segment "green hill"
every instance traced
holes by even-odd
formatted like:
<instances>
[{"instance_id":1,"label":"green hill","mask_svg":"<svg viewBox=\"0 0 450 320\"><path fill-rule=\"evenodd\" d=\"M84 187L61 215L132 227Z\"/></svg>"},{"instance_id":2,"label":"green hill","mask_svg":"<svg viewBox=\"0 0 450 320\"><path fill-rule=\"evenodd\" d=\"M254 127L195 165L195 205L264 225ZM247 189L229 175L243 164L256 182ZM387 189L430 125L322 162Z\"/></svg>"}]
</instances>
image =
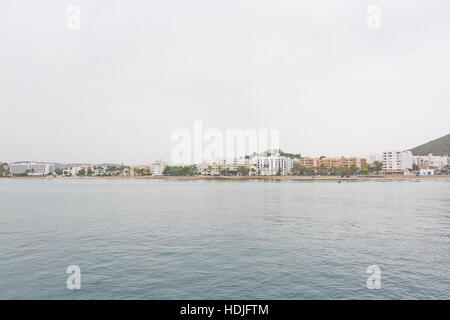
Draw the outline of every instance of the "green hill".
<instances>
[{"instance_id":1,"label":"green hill","mask_svg":"<svg viewBox=\"0 0 450 320\"><path fill-rule=\"evenodd\" d=\"M444 155L450 155L450 134L418 146L414 148L410 149L411 152L412 150L413 155L427 155L430 153L441 156Z\"/></svg>"}]
</instances>

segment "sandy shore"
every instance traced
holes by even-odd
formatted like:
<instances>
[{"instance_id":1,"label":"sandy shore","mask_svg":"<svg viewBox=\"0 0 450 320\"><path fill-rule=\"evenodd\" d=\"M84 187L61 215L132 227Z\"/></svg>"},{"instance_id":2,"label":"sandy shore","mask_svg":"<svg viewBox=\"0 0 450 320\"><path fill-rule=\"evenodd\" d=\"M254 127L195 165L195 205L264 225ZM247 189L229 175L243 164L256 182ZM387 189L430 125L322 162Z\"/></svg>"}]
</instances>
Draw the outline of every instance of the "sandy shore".
<instances>
[{"instance_id":1,"label":"sandy shore","mask_svg":"<svg viewBox=\"0 0 450 320\"><path fill-rule=\"evenodd\" d=\"M252 176L248 176L243 177L239 176L204 176L184 177L170 176L150 177L125 177L123 178L146 179L170 179L193 180L291 180L314 181L333 181L356 180L446 180L450 181L450 175L440 175L438 176L366 176L351 176L347 177L333 176Z\"/></svg>"},{"instance_id":2,"label":"sandy shore","mask_svg":"<svg viewBox=\"0 0 450 320\"><path fill-rule=\"evenodd\" d=\"M420 176L385 175L377 175L375 176L347 176L343 177L337 176L144 176L136 177L122 176L100 177L55 177L51 176L45 177L34 177L30 176L26 177L0 177L1 178L8 179L133 179L178 180L291 180L314 181L327 181L364 180L415 180L413 181L422 180L441 180L450 181L450 175Z\"/></svg>"}]
</instances>

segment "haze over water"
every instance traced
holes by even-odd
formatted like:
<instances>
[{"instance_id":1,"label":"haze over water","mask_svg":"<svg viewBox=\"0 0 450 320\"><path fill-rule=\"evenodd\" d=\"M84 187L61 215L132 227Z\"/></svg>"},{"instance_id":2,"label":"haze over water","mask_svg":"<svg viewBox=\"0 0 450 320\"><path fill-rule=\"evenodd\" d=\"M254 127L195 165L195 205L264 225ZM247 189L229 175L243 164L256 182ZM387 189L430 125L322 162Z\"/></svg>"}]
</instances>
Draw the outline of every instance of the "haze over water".
<instances>
[{"instance_id":1,"label":"haze over water","mask_svg":"<svg viewBox=\"0 0 450 320\"><path fill-rule=\"evenodd\" d=\"M0 179L0 299L330 299L433 299L450 299L450 184L446 181L319 181L235 181L115 179ZM66 289L66 267L77 264L81 269L81 290ZM368 290L366 286L366 268L375 264L382 270L381 289Z\"/></svg>"}]
</instances>

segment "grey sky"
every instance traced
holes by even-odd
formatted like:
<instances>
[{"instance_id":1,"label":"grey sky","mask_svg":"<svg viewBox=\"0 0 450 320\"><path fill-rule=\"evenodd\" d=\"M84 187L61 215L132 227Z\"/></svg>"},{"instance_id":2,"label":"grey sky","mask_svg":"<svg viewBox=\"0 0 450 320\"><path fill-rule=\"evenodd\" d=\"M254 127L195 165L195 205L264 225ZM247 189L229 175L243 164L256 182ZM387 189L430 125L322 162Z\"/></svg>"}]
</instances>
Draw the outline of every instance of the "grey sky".
<instances>
[{"instance_id":1,"label":"grey sky","mask_svg":"<svg viewBox=\"0 0 450 320\"><path fill-rule=\"evenodd\" d=\"M205 128L280 128L280 144L284 150L315 156L363 156L386 149L409 148L449 133L450 105L450 1L415 1L267 1L219 1L215 0L163 1L110 0L98 1L43 1L1 0L0 5L0 105L2 117L0 128L0 161L29 160L69 162L106 162L144 163L161 158L170 160L171 132L179 127L192 130L193 120L201 120ZM81 7L81 29L69 31L66 27L66 8L72 3ZM370 3L381 7L381 30L369 30L366 26L366 8Z\"/></svg>"}]
</instances>

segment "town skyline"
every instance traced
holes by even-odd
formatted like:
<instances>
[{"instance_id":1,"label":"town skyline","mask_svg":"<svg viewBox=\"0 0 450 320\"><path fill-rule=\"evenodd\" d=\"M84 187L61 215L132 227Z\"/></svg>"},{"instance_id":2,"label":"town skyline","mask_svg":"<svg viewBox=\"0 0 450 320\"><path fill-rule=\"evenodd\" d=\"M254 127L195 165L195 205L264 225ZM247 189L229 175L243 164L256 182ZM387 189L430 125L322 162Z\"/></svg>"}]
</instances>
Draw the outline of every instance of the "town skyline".
<instances>
[{"instance_id":1,"label":"town skyline","mask_svg":"<svg viewBox=\"0 0 450 320\"><path fill-rule=\"evenodd\" d=\"M48 176L77 177L94 177L117 176L128 177L151 176L236 176L310 176L360 176L365 177L374 175L379 177L384 175L431 176L442 174L448 175L450 168L450 157L446 154L442 156L435 156L430 153L426 156L418 155L413 155L411 151L403 151L395 150L385 151L381 154L373 154L369 159L356 157L329 158L322 156L318 158L306 157L296 154L285 152L280 149L272 150L237 158L218 158L204 159L198 163L173 165L161 160L141 165L93 164L61 164L38 162L18 162L6 163L0 162L0 177Z\"/></svg>"}]
</instances>

